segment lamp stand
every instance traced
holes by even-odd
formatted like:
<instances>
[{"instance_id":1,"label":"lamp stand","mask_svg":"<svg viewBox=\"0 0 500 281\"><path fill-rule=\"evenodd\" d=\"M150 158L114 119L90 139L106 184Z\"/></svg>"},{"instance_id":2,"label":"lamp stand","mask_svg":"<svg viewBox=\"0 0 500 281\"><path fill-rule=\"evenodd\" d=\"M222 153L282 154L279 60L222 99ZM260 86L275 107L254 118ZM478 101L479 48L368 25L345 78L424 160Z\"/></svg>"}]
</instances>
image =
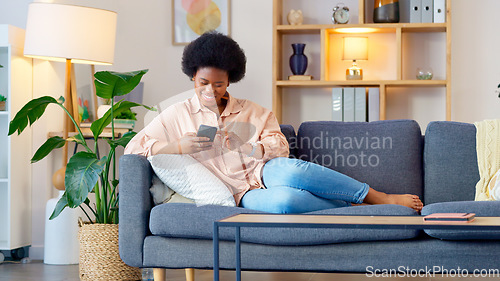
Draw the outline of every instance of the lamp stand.
<instances>
[{"instance_id":1,"label":"lamp stand","mask_svg":"<svg viewBox=\"0 0 500 281\"><path fill-rule=\"evenodd\" d=\"M363 78L363 70L357 66L356 61L357 60L353 60L353 63L351 67L346 70L346 79L349 80L362 80Z\"/></svg>"},{"instance_id":2,"label":"lamp stand","mask_svg":"<svg viewBox=\"0 0 500 281\"><path fill-rule=\"evenodd\" d=\"M70 113L73 109L73 116L77 116L75 114L74 107L75 103L72 98L72 88L77 85L74 85L74 75L72 71L72 66L71 59L66 59L65 83L64 106ZM68 159L68 145L67 143L63 146L62 159L62 167L54 173L52 180L53 184L57 190L65 190L64 177L65 179L65 172ZM65 112L63 119L63 132L62 136L64 139L68 139L68 134L76 129L70 120L70 119Z\"/></svg>"}]
</instances>

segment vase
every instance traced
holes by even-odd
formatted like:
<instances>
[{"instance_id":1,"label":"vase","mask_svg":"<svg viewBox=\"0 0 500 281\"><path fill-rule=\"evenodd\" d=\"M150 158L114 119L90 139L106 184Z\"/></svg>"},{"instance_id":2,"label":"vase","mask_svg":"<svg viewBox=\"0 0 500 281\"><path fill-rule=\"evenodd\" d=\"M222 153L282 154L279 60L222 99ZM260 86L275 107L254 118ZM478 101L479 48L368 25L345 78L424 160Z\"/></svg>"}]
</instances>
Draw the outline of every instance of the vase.
<instances>
[{"instance_id":1,"label":"vase","mask_svg":"<svg viewBox=\"0 0 500 281\"><path fill-rule=\"evenodd\" d=\"M102 118L107 111L111 108L111 105L100 105L98 108L97 112L97 116L98 118Z\"/></svg>"},{"instance_id":2,"label":"vase","mask_svg":"<svg viewBox=\"0 0 500 281\"><path fill-rule=\"evenodd\" d=\"M293 52L292 56L290 58L290 66L291 70L294 75L304 75L308 65L308 59L306 55L304 53L304 49L306 44L300 43L294 43L296 44L292 44Z\"/></svg>"},{"instance_id":3,"label":"vase","mask_svg":"<svg viewBox=\"0 0 500 281\"><path fill-rule=\"evenodd\" d=\"M121 259L119 255L118 242L118 224L83 224L80 228L78 237L80 244L80 255L79 270L80 280L90 280L94 281L99 280L141 280L141 273L140 269L126 265Z\"/></svg>"},{"instance_id":4,"label":"vase","mask_svg":"<svg viewBox=\"0 0 500 281\"><path fill-rule=\"evenodd\" d=\"M0 111L5 111L6 109L6 102L4 101L0 101Z\"/></svg>"},{"instance_id":5,"label":"vase","mask_svg":"<svg viewBox=\"0 0 500 281\"><path fill-rule=\"evenodd\" d=\"M57 217L52 220L49 219L57 203L63 195L65 191L63 190L59 190L58 198L49 199L46 204L45 223L44 254L44 263L54 265L63 265L78 264L79 260L79 250L78 233L79 229L78 224L78 218L84 215L79 209L73 208L65 208Z\"/></svg>"},{"instance_id":6,"label":"vase","mask_svg":"<svg viewBox=\"0 0 500 281\"><path fill-rule=\"evenodd\" d=\"M374 23L399 23L399 0L374 0L374 8L373 19Z\"/></svg>"}]
</instances>

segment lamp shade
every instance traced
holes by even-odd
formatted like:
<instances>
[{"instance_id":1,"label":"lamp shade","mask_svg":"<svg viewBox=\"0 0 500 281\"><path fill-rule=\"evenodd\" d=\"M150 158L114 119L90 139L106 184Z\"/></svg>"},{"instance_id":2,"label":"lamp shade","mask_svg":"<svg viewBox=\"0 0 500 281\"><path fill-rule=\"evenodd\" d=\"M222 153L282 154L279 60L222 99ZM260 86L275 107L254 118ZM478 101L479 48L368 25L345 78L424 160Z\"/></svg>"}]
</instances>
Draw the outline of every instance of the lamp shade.
<instances>
[{"instance_id":1,"label":"lamp shade","mask_svg":"<svg viewBox=\"0 0 500 281\"><path fill-rule=\"evenodd\" d=\"M368 37L343 37L343 60L368 60Z\"/></svg>"},{"instance_id":2,"label":"lamp shade","mask_svg":"<svg viewBox=\"0 0 500 281\"><path fill-rule=\"evenodd\" d=\"M29 6L24 51L24 55L29 57L49 60L62 61L69 59L74 63L99 64L112 64L114 59L114 50L116 34L116 28L117 16L116 12L94 8L78 6L47 3L31 3Z\"/></svg>"}]
</instances>

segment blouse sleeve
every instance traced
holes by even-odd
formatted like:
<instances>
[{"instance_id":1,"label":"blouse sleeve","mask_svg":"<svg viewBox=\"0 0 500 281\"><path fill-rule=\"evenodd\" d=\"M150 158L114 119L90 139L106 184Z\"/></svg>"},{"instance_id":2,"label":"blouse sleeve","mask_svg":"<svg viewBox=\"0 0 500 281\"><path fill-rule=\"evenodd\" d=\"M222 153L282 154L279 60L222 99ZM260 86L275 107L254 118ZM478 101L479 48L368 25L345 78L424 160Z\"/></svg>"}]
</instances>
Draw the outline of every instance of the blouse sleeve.
<instances>
[{"instance_id":1,"label":"blouse sleeve","mask_svg":"<svg viewBox=\"0 0 500 281\"><path fill-rule=\"evenodd\" d=\"M274 158L281 157L289 157L289 145L284 135L281 131L280 127L276 118L274 114L270 112L263 130L261 134L259 143L263 144L264 150L264 155L262 161L266 162Z\"/></svg>"},{"instance_id":2,"label":"blouse sleeve","mask_svg":"<svg viewBox=\"0 0 500 281\"><path fill-rule=\"evenodd\" d=\"M155 143L167 143L176 139L175 136L175 131L172 126L171 122L164 122L167 120L175 120L171 118L172 112L171 108L167 108L167 109L154 118L152 122L148 124L145 128L138 133L132 138L126 147L124 153L127 154L137 154L142 155L147 157L152 155L152 148Z\"/></svg>"}]
</instances>

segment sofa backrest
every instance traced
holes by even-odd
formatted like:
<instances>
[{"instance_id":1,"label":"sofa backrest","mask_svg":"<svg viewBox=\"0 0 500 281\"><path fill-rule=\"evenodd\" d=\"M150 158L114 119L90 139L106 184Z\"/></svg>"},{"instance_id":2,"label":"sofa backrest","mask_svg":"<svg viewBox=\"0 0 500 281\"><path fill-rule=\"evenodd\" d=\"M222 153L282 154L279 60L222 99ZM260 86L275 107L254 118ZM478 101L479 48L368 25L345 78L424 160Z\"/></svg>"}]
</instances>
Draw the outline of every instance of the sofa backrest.
<instances>
[{"instance_id":1,"label":"sofa backrest","mask_svg":"<svg viewBox=\"0 0 500 281\"><path fill-rule=\"evenodd\" d=\"M296 134L294 129L293 126L284 124L283 124L281 125L280 126L281 132L284 134L289 144L289 150L291 159L292 158L296 158L297 152L297 147L295 143L296 141Z\"/></svg>"},{"instance_id":2,"label":"sofa backrest","mask_svg":"<svg viewBox=\"0 0 500 281\"><path fill-rule=\"evenodd\" d=\"M416 194L422 198L423 192L423 141L421 131L418 123L412 120L387 120L372 122L346 122L324 121L305 122L301 124L295 142L290 142L291 150L296 149L296 157L308 161L320 164L352 177L368 184L375 189L389 193L403 194L407 193Z\"/></svg>"},{"instance_id":3,"label":"sofa backrest","mask_svg":"<svg viewBox=\"0 0 500 281\"><path fill-rule=\"evenodd\" d=\"M475 186L479 179L476 148L476 129L473 124L454 122L439 121L430 123L427 128L425 134L424 163L425 177L424 181L425 185L424 195L425 203L428 204L437 202L460 201L474 200L475 192Z\"/></svg>"}]
</instances>

